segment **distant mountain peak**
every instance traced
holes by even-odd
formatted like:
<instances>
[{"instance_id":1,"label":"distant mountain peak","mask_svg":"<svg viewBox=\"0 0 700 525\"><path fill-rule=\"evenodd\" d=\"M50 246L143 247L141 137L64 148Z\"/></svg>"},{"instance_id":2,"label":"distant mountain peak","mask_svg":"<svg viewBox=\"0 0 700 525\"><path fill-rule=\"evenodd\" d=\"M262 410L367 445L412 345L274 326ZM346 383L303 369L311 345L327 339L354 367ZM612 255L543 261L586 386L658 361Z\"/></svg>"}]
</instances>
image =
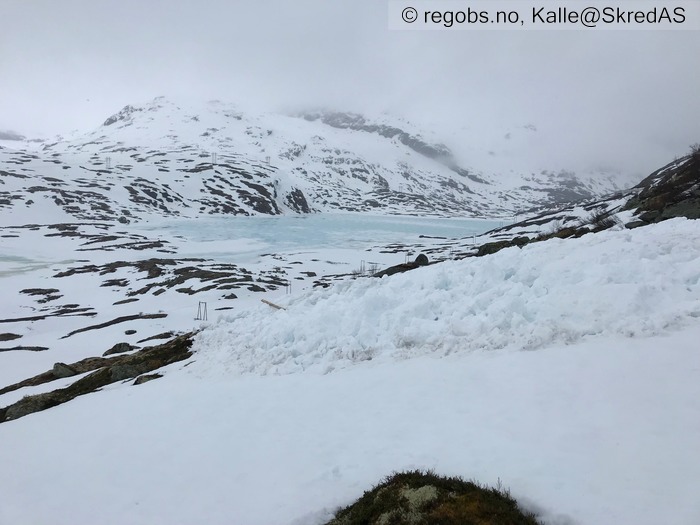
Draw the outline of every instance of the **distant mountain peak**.
<instances>
[{"instance_id":1,"label":"distant mountain peak","mask_svg":"<svg viewBox=\"0 0 700 525\"><path fill-rule=\"evenodd\" d=\"M127 105L123 108L117 113L110 116L104 121L103 126L110 126L118 122L131 122L131 117L134 113L142 111L142 108L135 107L131 105Z\"/></svg>"}]
</instances>

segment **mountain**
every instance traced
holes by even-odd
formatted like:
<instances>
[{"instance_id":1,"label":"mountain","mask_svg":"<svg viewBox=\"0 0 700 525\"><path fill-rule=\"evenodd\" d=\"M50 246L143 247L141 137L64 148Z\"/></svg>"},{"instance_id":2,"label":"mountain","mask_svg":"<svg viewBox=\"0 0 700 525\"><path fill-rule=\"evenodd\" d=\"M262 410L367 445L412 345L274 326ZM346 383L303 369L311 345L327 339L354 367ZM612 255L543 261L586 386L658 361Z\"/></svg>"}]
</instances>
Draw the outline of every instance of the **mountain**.
<instances>
[{"instance_id":1,"label":"mountain","mask_svg":"<svg viewBox=\"0 0 700 525\"><path fill-rule=\"evenodd\" d=\"M549 167L525 172L479 170L481 159L475 158L473 167L459 162L451 149L406 121L382 116L372 119L357 114L333 112L310 112L294 115L244 113L233 106L215 100L199 106L183 106L161 97L141 106L128 105L92 131L44 143L33 150L0 148L0 213L37 222L38 218L129 221L153 215L190 217L214 214L246 215L327 212L371 212L387 214L486 216L507 216L544 206L556 206L609 193L626 185L609 174L584 174Z\"/></svg>"}]
</instances>

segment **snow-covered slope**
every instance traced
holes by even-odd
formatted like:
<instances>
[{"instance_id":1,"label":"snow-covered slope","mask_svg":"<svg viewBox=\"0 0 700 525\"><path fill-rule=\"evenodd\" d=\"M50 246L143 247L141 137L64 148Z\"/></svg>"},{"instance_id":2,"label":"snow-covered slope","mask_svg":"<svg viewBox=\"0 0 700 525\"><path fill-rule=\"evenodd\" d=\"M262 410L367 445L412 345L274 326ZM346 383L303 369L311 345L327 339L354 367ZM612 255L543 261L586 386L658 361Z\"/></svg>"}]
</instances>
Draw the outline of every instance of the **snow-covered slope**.
<instances>
[{"instance_id":1,"label":"snow-covered slope","mask_svg":"<svg viewBox=\"0 0 700 525\"><path fill-rule=\"evenodd\" d=\"M700 228L695 220L674 219L632 230L617 228L571 240L554 239L485 256L444 263L381 279L360 279L281 302L287 311L248 305L198 334L193 360L161 370L165 376L140 387L120 382L52 409L0 424L0 491L3 495L0 523L51 523L57 525L89 522L98 513L102 524L192 523L262 525L319 525L326 522L335 507L350 503L384 475L405 468L428 468L493 484L502 481L522 504L534 510L547 525L696 524L700 518L696 485L700 470L700 456L694 453L700 440L700 321ZM25 388L11 394L15 399L34 390ZM35 357L53 363L52 357L40 351ZM103 335L92 335L97 347Z\"/></svg>"},{"instance_id":2,"label":"snow-covered slope","mask_svg":"<svg viewBox=\"0 0 700 525\"><path fill-rule=\"evenodd\" d=\"M517 169L517 159L510 159L510 169L483 168L489 164L479 157L460 164L453 152L433 135L428 136L408 122L383 116L372 119L348 113L307 113L294 116L244 113L230 105L215 101L198 106L181 106L161 97L145 105L127 106L109 118L96 130L22 149L0 148L0 218L7 224L47 221L56 218L127 221L154 214L191 217L203 214L273 214L324 211L370 211L375 213L504 216L539 206L560 204L601 195L627 185L628 181L599 173L578 175L555 166Z\"/></svg>"},{"instance_id":3,"label":"snow-covered slope","mask_svg":"<svg viewBox=\"0 0 700 525\"><path fill-rule=\"evenodd\" d=\"M292 373L309 369L324 372L362 362L403 359L421 355L442 356L454 353L506 348L532 350L558 343L573 343L581 339L611 334L635 337L657 334L700 318L700 230L696 221L678 219L637 230L608 231L586 236L574 241L558 239L505 249L491 256L452 261L379 280L368 278L348 282L298 298L271 319L269 310L263 306L221 319L217 326L199 334L197 369L211 361L207 373ZM354 314L338 315L343 310Z\"/></svg>"}]
</instances>

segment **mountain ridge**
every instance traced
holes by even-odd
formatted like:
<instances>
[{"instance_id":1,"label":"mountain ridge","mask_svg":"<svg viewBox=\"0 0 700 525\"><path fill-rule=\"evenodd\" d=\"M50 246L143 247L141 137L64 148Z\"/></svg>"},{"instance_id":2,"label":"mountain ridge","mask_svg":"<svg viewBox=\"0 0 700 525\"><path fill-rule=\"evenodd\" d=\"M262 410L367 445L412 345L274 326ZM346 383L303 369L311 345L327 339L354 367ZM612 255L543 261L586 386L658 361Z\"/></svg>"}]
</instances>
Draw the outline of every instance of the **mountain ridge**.
<instances>
[{"instance_id":1,"label":"mountain ridge","mask_svg":"<svg viewBox=\"0 0 700 525\"><path fill-rule=\"evenodd\" d=\"M621 188L610 179L602 180L559 169L517 174L489 173L458 163L452 150L440 142L424 138L423 133L406 122L384 118L373 120L355 113L318 111L292 115L246 113L232 105L213 100L200 106L183 106L161 96L144 105L128 105L106 119L99 128L22 150L0 149L0 213L43 216L49 203L53 213L77 219L130 221L154 214L185 217L204 215L243 215L328 212L368 212L386 214L483 217L508 216L541 206L555 206L602 195Z\"/></svg>"}]
</instances>

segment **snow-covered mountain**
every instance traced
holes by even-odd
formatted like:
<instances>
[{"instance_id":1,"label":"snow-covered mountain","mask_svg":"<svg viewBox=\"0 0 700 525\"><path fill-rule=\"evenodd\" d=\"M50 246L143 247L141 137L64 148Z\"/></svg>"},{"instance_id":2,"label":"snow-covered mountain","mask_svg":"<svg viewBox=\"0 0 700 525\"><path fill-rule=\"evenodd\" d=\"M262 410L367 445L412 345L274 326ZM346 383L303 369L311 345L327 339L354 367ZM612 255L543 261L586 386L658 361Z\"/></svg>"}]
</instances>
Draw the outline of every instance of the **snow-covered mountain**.
<instances>
[{"instance_id":1,"label":"snow-covered mountain","mask_svg":"<svg viewBox=\"0 0 700 525\"><path fill-rule=\"evenodd\" d=\"M373 119L350 113L315 112L293 115L244 113L233 106L214 101L196 107L180 105L161 97L145 105L125 107L94 130L38 145L0 147L0 213L12 216L12 223L57 220L130 220L152 215L189 217L213 214L248 215L348 211L401 214L504 216L543 206L558 205L605 194L628 185L627 181L600 173L580 175L550 165L526 172L496 171L480 168L489 164L476 157L471 165L460 163L448 147L406 121L383 116Z\"/></svg>"},{"instance_id":2,"label":"snow-covered mountain","mask_svg":"<svg viewBox=\"0 0 700 525\"><path fill-rule=\"evenodd\" d=\"M699 441L700 233L695 220L700 216L700 152L675 160L624 192L530 217L480 235L467 233L468 223L498 223L502 221L318 215L313 217L221 218L124 224L108 221L50 224L24 223L20 213L53 208L55 217L83 213L112 214L111 206L133 206L132 218L152 213L208 213L209 199L224 198L261 172L274 184L282 170L255 159L252 146L224 168L233 191L206 194L222 163L197 159L213 150L187 145L200 135L168 137L152 134L165 113L133 107L108 120L99 135L68 138L37 153L7 153L2 181L25 189L7 193L7 216L18 224L0 227L0 327L0 492L0 523L84 523L99 512L109 524L157 522L269 525L321 525L380 478L395 470L426 468L499 486L503 478L520 504L547 524L698 524L695 483L700 471L700 456L685 453ZM327 137L364 137L383 148L386 129L349 129L376 125L354 117L323 114L285 120L300 128L329 126ZM268 243L247 234L243 222L258 230L273 230L272 223L317 223L302 245L280 242L300 224L291 224ZM399 264L419 252L432 263L383 278L367 277L364 269ZM427 138L421 158L446 171L465 169ZM391 245L383 245L370 221L412 223ZM449 239L435 230L419 236L415 223L462 223ZM191 192L172 198L176 178L203 192L195 209ZM338 221L347 226L331 243L318 223ZM393 135L398 150L423 148L408 135ZM136 182L167 190L164 194L133 193ZM186 145L159 156L155 144L172 144L177 139ZM161 201L162 206L130 200L134 195ZM209 236L211 229L233 234ZM184 129L181 116L172 125Z\"/></svg>"}]
</instances>

